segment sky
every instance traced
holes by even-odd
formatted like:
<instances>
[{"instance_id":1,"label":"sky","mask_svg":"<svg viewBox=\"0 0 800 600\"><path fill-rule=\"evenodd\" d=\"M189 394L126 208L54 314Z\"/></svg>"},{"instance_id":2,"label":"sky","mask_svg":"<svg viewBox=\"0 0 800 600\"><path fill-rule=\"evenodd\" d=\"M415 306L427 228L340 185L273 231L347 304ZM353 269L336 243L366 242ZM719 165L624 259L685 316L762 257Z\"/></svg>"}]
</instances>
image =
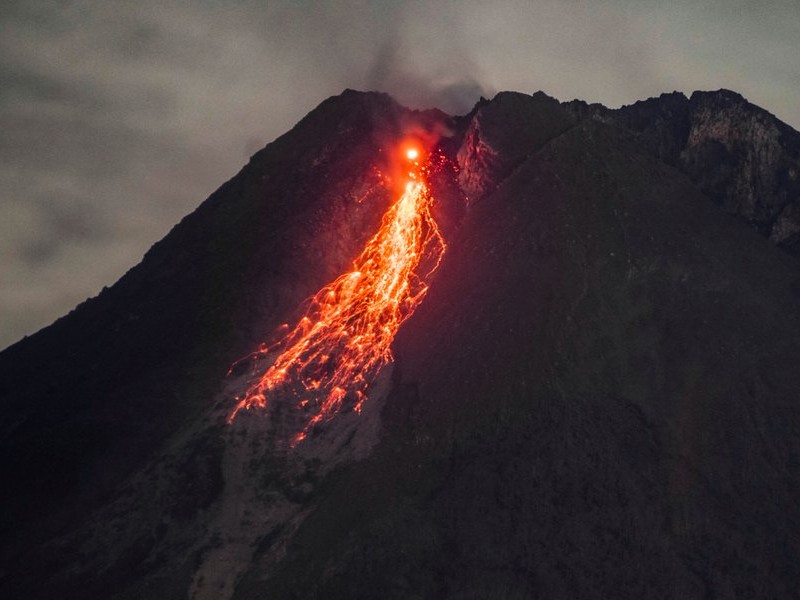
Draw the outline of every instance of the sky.
<instances>
[{"instance_id":1,"label":"sky","mask_svg":"<svg viewBox=\"0 0 800 600\"><path fill-rule=\"evenodd\" d=\"M732 89L800 129L800 5L797 0L611 0L594 2L573 0L392 2L343 0L332 2L225 1L1 0L0 5L0 349L41 328L108 286L141 260L145 251L246 163L249 156L295 124L325 98L348 88L385 91L410 107L438 107L453 114L465 114L478 98L506 89L529 93L541 90L561 100L581 99L616 107L670 91Z\"/></svg>"}]
</instances>

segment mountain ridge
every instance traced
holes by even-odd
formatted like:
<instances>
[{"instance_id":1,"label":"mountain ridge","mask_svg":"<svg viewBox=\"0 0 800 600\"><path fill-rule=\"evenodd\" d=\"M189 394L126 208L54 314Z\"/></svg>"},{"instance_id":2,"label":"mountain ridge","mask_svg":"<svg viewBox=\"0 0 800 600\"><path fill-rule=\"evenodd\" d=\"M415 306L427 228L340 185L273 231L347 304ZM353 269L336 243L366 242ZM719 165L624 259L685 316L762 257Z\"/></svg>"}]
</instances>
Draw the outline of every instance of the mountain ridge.
<instances>
[{"instance_id":1,"label":"mountain ridge","mask_svg":"<svg viewBox=\"0 0 800 600\"><path fill-rule=\"evenodd\" d=\"M663 96L615 110L505 91L462 117L404 109L384 94L349 91L327 100L285 135L252 156L247 166L169 233L119 282L50 327L0 353L4 480L14 482L15 495L4 498L1 589L9 597L216 597L201 575L216 577L226 597L368 597L379 589L384 597L564 597L656 593L681 597L737 593L789 597L800 581L795 565L800 517L790 500L799 490L795 358L798 354L800 282L793 225L797 133L729 91ZM295 313L304 299L346 267L375 228L390 199L379 178L389 148L411 127L444 135L439 146L459 170L434 182L437 215L448 239L448 252L425 301L395 339L396 363L386 372L369 418L342 415L294 458L263 446L276 433L254 414L232 429L221 425L235 380L219 384L227 367ZM232 524L228 538L218 523L237 500L233 476L264 522L251 531ZM209 566L222 559L232 561L228 576ZM367 495L372 505L358 496L369 481L381 481ZM617 566L604 557L615 552L624 557ZM763 516L748 509L749 501L764 507ZM763 569L784 573L770 583ZM743 565L742 573L730 573L725 564Z\"/></svg>"}]
</instances>

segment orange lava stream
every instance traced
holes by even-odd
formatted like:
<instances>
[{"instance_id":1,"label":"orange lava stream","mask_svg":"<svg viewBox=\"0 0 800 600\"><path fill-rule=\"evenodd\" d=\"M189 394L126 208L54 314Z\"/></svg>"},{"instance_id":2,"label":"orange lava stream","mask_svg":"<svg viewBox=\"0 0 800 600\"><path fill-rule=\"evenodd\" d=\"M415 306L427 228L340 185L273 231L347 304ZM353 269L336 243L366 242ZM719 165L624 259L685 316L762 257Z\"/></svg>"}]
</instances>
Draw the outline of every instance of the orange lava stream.
<instances>
[{"instance_id":1,"label":"orange lava stream","mask_svg":"<svg viewBox=\"0 0 800 600\"><path fill-rule=\"evenodd\" d=\"M426 278L438 267L447 246L431 213L432 197L425 178L429 168L420 165L418 149L412 148L405 153L410 169L404 191L385 213L379 230L368 242L351 270L324 287L311 298L306 314L293 329L268 350L280 349L280 353L259 380L249 388L228 417L229 424L241 409L267 406L267 398L283 390L300 397L300 408L316 405L316 411L294 441L302 441L314 425L337 414L348 396L354 403L354 410L361 411L369 384L380 369L392 360L391 344L401 324L410 317L427 292Z\"/></svg>"}]
</instances>

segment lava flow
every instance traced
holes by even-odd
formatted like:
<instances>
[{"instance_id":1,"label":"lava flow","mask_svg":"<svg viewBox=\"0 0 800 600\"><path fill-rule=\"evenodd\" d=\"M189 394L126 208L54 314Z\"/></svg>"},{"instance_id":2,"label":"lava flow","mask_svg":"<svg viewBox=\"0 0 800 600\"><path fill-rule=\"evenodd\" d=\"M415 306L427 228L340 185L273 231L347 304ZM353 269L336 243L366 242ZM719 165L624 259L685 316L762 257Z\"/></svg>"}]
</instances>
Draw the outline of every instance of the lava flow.
<instances>
[{"instance_id":1,"label":"lava flow","mask_svg":"<svg viewBox=\"0 0 800 600\"><path fill-rule=\"evenodd\" d=\"M447 246L431 213L432 197L427 181L430 170L430 160L422 161L422 149L408 145L404 154L407 176L403 192L385 213L378 231L368 242L350 271L324 287L311 298L305 316L275 344L263 348L259 355L280 352L258 381L247 390L228 418L229 424L240 410L256 407L265 408L270 397L286 392L300 399L299 408L312 413L304 428L295 438L295 443L303 440L314 425L337 414L348 397L356 410L361 410L369 385L382 367L392 361L391 344L401 324L410 317L427 292L426 278L438 267Z\"/></svg>"}]
</instances>

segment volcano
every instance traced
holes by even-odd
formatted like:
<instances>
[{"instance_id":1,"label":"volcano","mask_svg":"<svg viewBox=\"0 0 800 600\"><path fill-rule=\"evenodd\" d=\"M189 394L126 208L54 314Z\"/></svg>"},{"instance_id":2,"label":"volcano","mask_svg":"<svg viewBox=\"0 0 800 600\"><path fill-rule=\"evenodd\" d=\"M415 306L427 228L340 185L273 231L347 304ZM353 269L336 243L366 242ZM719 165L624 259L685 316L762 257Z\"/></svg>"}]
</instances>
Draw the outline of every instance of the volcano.
<instances>
[{"instance_id":1,"label":"volcano","mask_svg":"<svg viewBox=\"0 0 800 600\"><path fill-rule=\"evenodd\" d=\"M291 130L254 155L243 169L182 221L119 281L50 326L0 353L2 504L0 512L0 597L13 599L514 598L795 598L800 587L800 133L730 90L664 95L618 109L507 91L479 102L467 116L405 109L385 94L348 91L326 100ZM377 255L408 258L390 284L377 283L391 267ZM323 343L298 346L320 322L332 333ZM410 232L408 242L389 243L388 230ZM366 324L362 319L380 299L386 302Z\"/></svg>"}]
</instances>

